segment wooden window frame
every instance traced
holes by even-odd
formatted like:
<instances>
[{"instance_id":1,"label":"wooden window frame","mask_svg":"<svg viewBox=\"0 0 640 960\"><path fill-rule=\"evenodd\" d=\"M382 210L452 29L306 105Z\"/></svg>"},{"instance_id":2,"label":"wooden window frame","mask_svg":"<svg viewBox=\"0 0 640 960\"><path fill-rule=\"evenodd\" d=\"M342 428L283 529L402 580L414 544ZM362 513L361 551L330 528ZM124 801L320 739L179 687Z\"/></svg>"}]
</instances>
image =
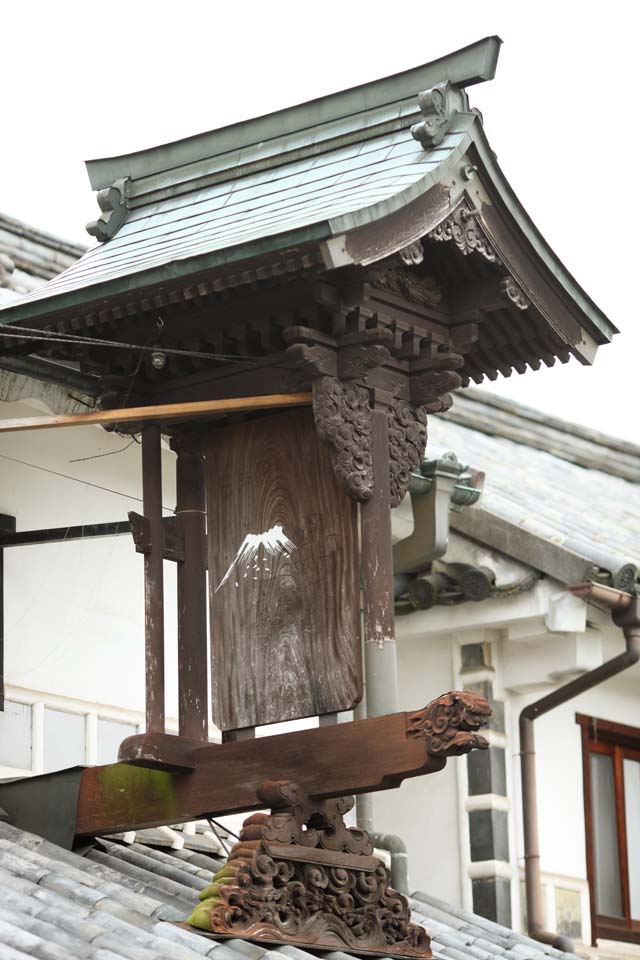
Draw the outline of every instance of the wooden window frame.
<instances>
[{"instance_id":1,"label":"wooden window frame","mask_svg":"<svg viewBox=\"0 0 640 960\"><path fill-rule=\"evenodd\" d=\"M640 761L640 728L633 727L576 713L576 722L581 726L587 875L589 887L592 941L595 946L597 938L616 940L640 944L640 919L631 918L630 905L623 770L624 758ZM593 823L591 796L591 772L590 757L593 752L611 756L613 764L619 863L623 919L596 914L596 892Z\"/></svg>"}]
</instances>

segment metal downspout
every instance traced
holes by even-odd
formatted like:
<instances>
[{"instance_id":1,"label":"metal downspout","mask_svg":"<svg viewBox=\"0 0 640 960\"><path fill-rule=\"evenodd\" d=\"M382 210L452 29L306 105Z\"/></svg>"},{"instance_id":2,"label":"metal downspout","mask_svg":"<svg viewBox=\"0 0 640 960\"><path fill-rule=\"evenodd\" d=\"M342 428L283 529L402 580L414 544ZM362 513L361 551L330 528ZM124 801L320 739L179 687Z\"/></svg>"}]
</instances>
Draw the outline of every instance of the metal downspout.
<instances>
[{"instance_id":1,"label":"metal downspout","mask_svg":"<svg viewBox=\"0 0 640 960\"><path fill-rule=\"evenodd\" d=\"M614 623L623 630L626 646L625 651L594 669L573 680L523 709L519 718L525 870L525 880L528 932L532 938L567 952L574 952L571 939L544 930L544 910L540 868L539 836L535 758L534 720L640 661L640 602L638 597L598 584L581 584L569 589L575 595L609 609Z\"/></svg>"},{"instance_id":2,"label":"metal downspout","mask_svg":"<svg viewBox=\"0 0 640 960\"><path fill-rule=\"evenodd\" d=\"M394 889L405 895L409 895L407 851L405 843L399 836L392 834L381 834L373 832L371 837L374 847L388 851L391 859L391 884Z\"/></svg>"},{"instance_id":3,"label":"metal downspout","mask_svg":"<svg viewBox=\"0 0 640 960\"><path fill-rule=\"evenodd\" d=\"M409 538L393 545L394 593L396 597L406 588L409 577L404 575L406 570L420 569L446 552L449 533L449 506L455 484L463 469L453 453L448 453L438 461L425 461L425 469L431 474L431 479L415 474L411 476L420 493L415 490L411 492L414 532ZM378 647L366 643L364 658L365 702L358 705L355 712L355 718L374 717L397 711L397 687L396 642ZM362 794L356 797L356 817L359 828L372 835L374 830L372 794ZM402 844L405 860L404 876L406 884L406 849L399 837L394 840ZM470 503L477 491L463 491ZM391 840L393 835L383 835Z\"/></svg>"}]
</instances>

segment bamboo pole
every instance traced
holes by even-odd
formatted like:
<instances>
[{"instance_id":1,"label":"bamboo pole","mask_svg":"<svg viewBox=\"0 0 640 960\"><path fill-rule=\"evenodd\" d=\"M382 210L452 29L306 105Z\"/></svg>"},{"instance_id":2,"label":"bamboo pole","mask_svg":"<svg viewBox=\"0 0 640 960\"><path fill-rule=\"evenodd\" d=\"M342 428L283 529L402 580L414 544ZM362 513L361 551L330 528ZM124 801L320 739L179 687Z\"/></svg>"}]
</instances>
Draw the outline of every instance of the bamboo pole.
<instances>
[{"instance_id":1,"label":"bamboo pole","mask_svg":"<svg viewBox=\"0 0 640 960\"><path fill-rule=\"evenodd\" d=\"M239 398L229 398L214 400L95 411L84 414L55 415L41 417L0 420L0 433L92 425L102 425L158 421L187 420L215 415L264 409L274 409L310 405L312 398L311 393L293 393Z\"/></svg>"}]
</instances>

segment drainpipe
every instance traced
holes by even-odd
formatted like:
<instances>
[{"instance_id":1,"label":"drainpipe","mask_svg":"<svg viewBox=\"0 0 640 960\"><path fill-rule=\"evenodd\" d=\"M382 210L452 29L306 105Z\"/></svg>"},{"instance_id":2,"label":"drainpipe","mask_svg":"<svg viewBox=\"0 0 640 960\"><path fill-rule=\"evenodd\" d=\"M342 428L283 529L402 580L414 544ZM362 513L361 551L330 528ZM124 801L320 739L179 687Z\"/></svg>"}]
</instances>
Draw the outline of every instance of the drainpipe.
<instances>
[{"instance_id":1,"label":"drainpipe","mask_svg":"<svg viewBox=\"0 0 640 960\"><path fill-rule=\"evenodd\" d=\"M573 952L572 940L544 930L544 913L540 866L535 759L534 720L640 661L640 598L609 587L593 583L583 583L570 588L574 595L609 610L614 623L622 629L626 646L625 651L594 669L578 677L523 709L519 718L522 789L522 804L525 862L525 880L528 932L535 940L552 945L565 952Z\"/></svg>"},{"instance_id":2,"label":"drainpipe","mask_svg":"<svg viewBox=\"0 0 640 960\"><path fill-rule=\"evenodd\" d=\"M405 895L409 895L407 853L406 846L399 836L391 834L380 834L375 832L370 835L375 848L388 851L391 859L391 884L394 889Z\"/></svg>"},{"instance_id":3,"label":"drainpipe","mask_svg":"<svg viewBox=\"0 0 640 960\"><path fill-rule=\"evenodd\" d=\"M443 556L447 549L449 533L449 510L450 502L460 505L474 504L480 495L480 490L467 485L466 481L461 479L465 469L451 450L436 460L423 460L419 473L412 472L409 485L415 531L408 537L393 546L394 596L396 600L407 590L412 572L425 569L433 560ZM396 651L394 642L386 655L389 659L385 669L381 670L371 649L365 651L364 673L366 706L362 703L356 708L355 717L361 719L392 713L398 709L394 693L390 693L389 677L396 678ZM389 850L392 860L392 882L397 890L401 890L400 883L407 887L406 847L398 836L374 834L372 794L362 794L356 797L356 817L359 828L376 837L385 839L391 846L384 848ZM396 865L394 878L394 855Z\"/></svg>"}]
</instances>

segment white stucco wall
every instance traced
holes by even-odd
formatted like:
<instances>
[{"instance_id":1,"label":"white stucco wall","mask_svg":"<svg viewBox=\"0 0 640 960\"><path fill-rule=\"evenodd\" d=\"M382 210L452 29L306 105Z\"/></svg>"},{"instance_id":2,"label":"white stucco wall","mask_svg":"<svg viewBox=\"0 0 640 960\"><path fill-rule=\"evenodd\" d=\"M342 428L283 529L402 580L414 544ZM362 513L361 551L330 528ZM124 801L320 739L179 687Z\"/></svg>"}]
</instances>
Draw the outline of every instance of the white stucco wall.
<instances>
[{"instance_id":1,"label":"white stucco wall","mask_svg":"<svg viewBox=\"0 0 640 960\"><path fill-rule=\"evenodd\" d=\"M585 838L581 740L579 727L575 721L576 712L640 728L640 665L636 665L623 676L612 679L536 720L535 726L541 865L542 872L586 879ZM519 863L523 865L523 851L518 742L518 719L521 708L547 691L542 689L533 694L511 696L512 724L510 738L510 750L514 773L513 781L517 788L514 804L517 827L517 854ZM606 656L618 653L607 645ZM619 652L624 648L620 637Z\"/></svg>"},{"instance_id":2,"label":"white stucco wall","mask_svg":"<svg viewBox=\"0 0 640 960\"><path fill-rule=\"evenodd\" d=\"M452 902L460 903L460 859L458 821L459 813L456 763L465 762L458 759L449 761L445 769L438 773L406 780L397 790L384 791L374 795L374 818L377 832L399 834L407 845L410 889L418 889ZM452 687L453 671L451 639L447 636L431 637L424 635L401 637L401 627L398 645L399 710L419 709Z\"/></svg>"},{"instance_id":3,"label":"white stucco wall","mask_svg":"<svg viewBox=\"0 0 640 960\"><path fill-rule=\"evenodd\" d=\"M5 681L7 685L137 711L144 711L143 557L135 552L131 538L126 536L5 549ZM0 512L16 516L18 530L124 520L129 510L141 511L141 451L138 443L110 456L76 462L72 460L122 450L130 441L96 427L87 427L0 435ZM167 699L167 715L177 715L175 600L175 564L165 563ZM163 451L164 503L169 509L175 507L174 455L167 449ZM4 418L38 415L34 405L1 403L0 416ZM76 478L82 482L45 472L37 467ZM112 489L114 493L88 484Z\"/></svg>"}]
</instances>

